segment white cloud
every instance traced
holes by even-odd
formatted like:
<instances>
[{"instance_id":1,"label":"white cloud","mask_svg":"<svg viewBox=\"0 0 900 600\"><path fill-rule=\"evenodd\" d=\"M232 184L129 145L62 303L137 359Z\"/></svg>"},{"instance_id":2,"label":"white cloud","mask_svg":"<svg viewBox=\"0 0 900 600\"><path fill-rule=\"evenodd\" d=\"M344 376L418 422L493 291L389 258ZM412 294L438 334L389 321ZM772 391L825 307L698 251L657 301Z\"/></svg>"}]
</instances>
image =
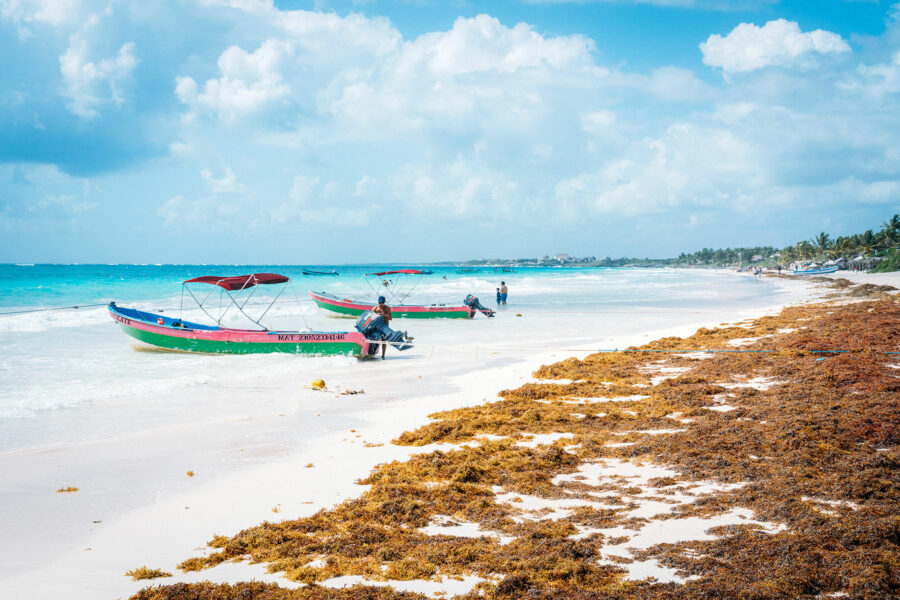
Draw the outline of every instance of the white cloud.
<instances>
[{"instance_id":1,"label":"white cloud","mask_svg":"<svg viewBox=\"0 0 900 600\"><path fill-rule=\"evenodd\" d=\"M32 33L28 27L44 25L56 27L63 25L77 23L84 13L83 1L77 0L0 0L0 18L18 25L20 34L24 37L29 37Z\"/></svg>"},{"instance_id":2,"label":"white cloud","mask_svg":"<svg viewBox=\"0 0 900 600\"><path fill-rule=\"evenodd\" d=\"M179 194L169 198L158 208L157 212L162 218L164 227L174 229L194 228L199 225L215 230L229 232L244 231L257 225L252 221L255 216L248 209L248 204L237 201L224 202L215 196L204 196L191 200Z\"/></svg>"},{"instance_id":3,"label":"white cloud","mask_svg":"<svg viewBox=\"0 0 900 600\"><path fill-rule=\"evenodd\" d=\"M728 125L735 125L741 122L760 108L759 106L751 102L737 102L735 103L727 103L716 107L712 115L712 118Z\"/></svg>"},{"instance_id":4,"label":"white cloud","mask_svg":"<svg viewBox=\"0 0 900 600\"><path fill-rule=\"evenodd\" d=\"M300 47L307 58L307 62L314 62L317 67L339 65L345 67L352 64L358 68L363 67L396 50L402 42L402 36L393 26L389 20L383 17L369 17L352 13L344 17L331 13L298 10L273 13L273 25L289 35L289 39Z\"/></svg>"},{"instance_id":5,"label":"white cloud","mask_svg":"<svg viewBox=\"0 0 900 600\"><path fill-rule=\"evenodd\" d=\"M849 198L853 198L863 203L870 204L879 204L896 203L900 193L900 179L866 182L851 176L839 182L827 190L836 202Z\"/></svg>"},{"instance_id":6,"label":"white cloud","mask_svg":"<svg viewBox=\"0 0 900 600\"><path fill-rule=\"evenodd\" d=\"M710 87L699 79L691 70L675 67L660 67L655 69L648 75L630 75L626 79L631 86L640 92L650 94L660 99L673 101L702 100L708 99L714 92Z\"/></svg>"},{"instance_id":7,"label":"white cloud","mask_svg":"<svg viewBox=\"0 0 900 600\"><path fill-rule=\"evenodd\" d=\"M358 227L370 222L373 215L378 213L380 206L374 203L346 202L339 201L344 195L343 188L339 183L332 181L322 183L319 177L299 175L294 177L291 189L286 200L268 212L266 219L274 225L297 225L313 223L320 224L339 224L344 227Z\"/></svg>"},{"instance_id":8,"label":"white cloud","mask_svg":"<svg viewBox=\"0 0 900 600\"><path fill-rule=\"evenodd\" d=\"M300 219L304 214L308 216L317 205L323 208L328 205L328 200L323 197L324 187L320 185L320 178L299 175L294 177L288 198L270 212L271 219L276 223L289 223Z\"/></svg>"},{"instance_id":9,"label":"white cloud","mask_svg":"<svg viewBox=\"0 0 900 600\"><path fill-rule=\"evenodd\" d=\"M38 223L42 221L65 222L72 222L98 208L100 204L90 197L90 190L79 195L55 193L45 193L40 197L29 203L17 205L11 202L4 202L1 213L7 218L21 224L27 221ZM9 229L16 229L12 225Z\"/></svg>"},{"instance_id":10,"label":"white cloud","mask_svg":"<svg viewBox=\"0 0 900 600\"><path fill-rule=\"evenodd\" d=\"M319 184L320 179L317 177L295 176L289 195L290 199L299 206L304 206L308 205L310 201L314 199L314 193Z\"/></svg>"},{"instance_id":11,"label":"white cloud","mask_svg":"<svg viewBox=\"0 0 900 600\"><path fill-rule=\"evenodd\" d=\"M196 3L202 6L213 8L217 8L222 7L227 8L231 8L250 13L257 12L264 12L271 11L274 5L272 0L192 0Z\"/></svg>"},{"instance_id":12,"label":"white cloud","mask_svg":"<svg viewBox=\"0 0 900 600\"><path fill-rule=\"evenodd\" d=\"M159 215L163 217L163 223L165 227L174 227L180 222L183 217L185 212L186 202L185 198L181 195L177 195L167 199L160 207L157 211Z\"/></svg>"},{"instance_id":13,"label":"white cloud","mask_svg":"<svg viewBox=\"0 0 900 600\"><path fill-rule=\"evenodd\" d=\"M75 38L64 55L60 56L59 61L64 86L63 94L69 101L67 106L70 111L85 119L93 119L99 115L99 108L107 104L122 105L126 100L125 85L130 81L133 70L139 61L135 56L135 44L131 42L123 44L114 58L105 58L96 62L89 59L88 46L86 40Z\"/></svg>"},{"instance_id":14,"label":"white cloud","mask_svg":"<svg viewBox=\"0 0 900 600\"><path fill-rule=\"evenodd\" d=\"M598 111L592 111L581 116L581 125L584 132L590 135L595 136L604 135L615 130L617 124L615 112L607 110L602 110Z\"/></svg>"},{"instance_id":15,"label":"white cloud","mask_svg":"<svg viewBox=\"0 0 900 600\"><path fill-rule=\"evenodd\" d=\"M599 170L580 174L557 183L553 195L563 210L573 215L584 214L584 209L599 214L642 215L663 212L669 209L696 206L707 206L733 202L744 193L743 188L758 188L764 183L765 171L757 149L725 129L704 127L689 123L679 123L670 127L663 137L636 142L624 155L611 161Z\"/></svg>"},{"instance_id":16,"label":"white cloud","mask_svg":"<svg viewBox=\"0 0 900 600\"><path fill-rule=\"evenodd\" d=\"M285 97L291 92L290 86L282 80L279 70L281 63L293 53L291 44L269 38L256 51L249 53L236 46L231 46L220 55L217 63L222 77L207 80L201 91L192 77L177 77L175 92L180 101L191 108L190 116L209 113L216 115L227 121L231 121L244 114L255 112L267 104Z\"/></svg>"},{"instance_id":17,"label":"white cloud","mask_svg":"<svg viewBox=\"0 0 900 600\"><path fill-rule=\"evenodd\" d=\"M426 221L432 221L444 218L455 219L485 218L494 219L509 215L521 207L519 186L503 174L480 166L473 166L462 160L439 167L426 167L414 164L406 165L389 179L392 196L404 199L408 213ZM516 217L522 218L523 214L519 212Z\"/></svg>"},{"instance_id":18,"label":"white cloud","mask_svg":"<svg viewBox=\"0 0 900 600\"><path fill-rule=\"evenodd\" d=\"M368 175L363 175L357 182L355 187L354 196L365 196L373 184L378 183L372 178Z\"/></svg>"},{"instance_id":19,"label":"white cloud","mask_svg":"<svg viewBox=\"0 0 900 600\"><path fill-rule=\"evenodd\" d=\"M749 9L759 5L772 4L779 0L524 0L528 3L535 4L571 4L606 3L651 5L668 8L682 8L712 10L723 10L728 11Z\"/></svg>"},{"instance_id":20,"label":"white cloud","mask_svg":"<svg viewBox=\"0 0 900 600\"><path fill-rule=\"evenodd\" d=\"M703 54L703 62L708 65L722 68L725 73L750 72L770 65L781 66L791 66L803 64L804 60L815 54L838 54L850 52L850 46L837 34L822 30L802 32L796 22L780 19L767 22L762 28L750 23L743 23L734 28L727 36L723 37L717 34L711 35L700 47Z\"/></svg>"},{"instance_id":21,"label":"white cloud","mask_svg":"<svg viewBox=\"0 0 900 600\"><path fill-rule=\"evenodd\" d=\"M160 220L170 227L207 221L220 229L273 227L285 232L302 223L333 223L348 227L394 221L401 210L422 231L444 227L475 228L503 222L534 233L545 220L568 219L573 231L628 216L653 216L647 221L685 221L684 210L705 226L720 215L817 202L828 205L888 206L900 180L897 96L900 91L900 56L896 33L860 41L868 63L860 65L844 39L828 31L802 32L798 24L779 19L758 27L746 23L703 43L704 60L734 79L704 81L691 69L666 65L666 55L642 69L606 63L590 39L579 35L554 36L527 24L504 23L488 15L456 19L452 24L406 40L387 18L329 12L278 10L270 0L178 0L140 7L104 0L111 8L92 29L58 13L17 12L16 19L59 43L61 82L69 110L89 120L128 100L130 78L142 77L148 116L134 128L137 143L171 149L170 158L143 168L160 170ZM35 101L40 89L11 86L0 102L23 123L30 113L54 123ZM166 47L151 37L179 14L189 15L189 24L166 31ZM6 19L21 7L40 4L0 0ZM75 25L75 34L50 29L49 22ZM166 98L149 96L164 76ZM829 70L804 68L824 61L833 56ZM183 120L164 113L174 103ZM66 3L45 2L41 5L62 10Z\"/></svg>"},{"instance_id":22,"label":"white cloud","mask_svg":"<svg viewBox=\"0 0 900 600\"><path fill-rule=\"evenodd\" d=\"M544 37L522 22L510 29L488 14L468 19L459 17L449 31L428 33L403 44L370 69L348 71L334 81L319 98L319 109L332 116L339 130L363 138L404 135L424 129L453 132L457 135L476 130L491 130L505 133L526 131L548 114L549 97L595 86L599 72L592 61L593 42L582 36Z\"/></svg>"},{"instance_id":23,"label":"white cloud","mask_svg":"<svg viewBox=\"0 0 900 600\"><path fill-rule=\"evenodd\" d=\"M224 176L219 179L214 178L212 172L206 169L201 171L201 175L211 192L219 194L222 193L238 193L244 190L244 187L238 183L235 175L230 167L226 167Z\"/></svg>"},{"instance_id":24,"label":"white cloud","mask_svg":"<svg viewBox=\"0 0 900 600\"><path fill-rule=\"evenodd\" d=\"M869 95L879 97L900 92L900 51L896 51L889 62L871 65L860 65L857 70L856 76L844 83L844 88L860 90Z\"/></svg>"},{"instance_id":25,"label":"white cloud","mask_svg":"<svg viewBox=\"0 0 900 600\"><path fill-rule=\"evenodd\" d=\"M528 24L520 23L511 28L504 27L496 18L483 14L472 18L458 18L450 31L426 34L408 44L397 70L412 69L421 64L426 64L429 71L439 76L461 75L479 72L512 73L520 70L547 67L559 70L577 65L582 66L591 64L590 53L594 45L590 39L580 35L549 38L540 35Z\"/></svg>"}]
</instances>

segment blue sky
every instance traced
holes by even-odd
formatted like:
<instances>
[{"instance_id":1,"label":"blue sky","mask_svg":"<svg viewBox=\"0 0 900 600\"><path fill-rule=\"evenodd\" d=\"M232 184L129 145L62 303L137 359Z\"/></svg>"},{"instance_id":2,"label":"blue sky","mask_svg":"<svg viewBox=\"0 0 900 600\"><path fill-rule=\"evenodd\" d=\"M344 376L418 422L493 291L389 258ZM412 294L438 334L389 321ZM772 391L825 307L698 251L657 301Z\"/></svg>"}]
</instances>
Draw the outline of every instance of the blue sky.
<instances>
[{"instance_id":1,"label":"blue sky","mask_svg":"<svg viewBox=\"0 0 900 600\"><path fill-rule=\"evenodd\" d=\"M109 262L318 263L423 261L556 254L665 257L706 247L793 243L825 231L837 236L874 228L900 209L900 3L871 1L686 0L502 1L497 2L234 0L0 0L0 262Z\"/></svg>"}]
</instances>

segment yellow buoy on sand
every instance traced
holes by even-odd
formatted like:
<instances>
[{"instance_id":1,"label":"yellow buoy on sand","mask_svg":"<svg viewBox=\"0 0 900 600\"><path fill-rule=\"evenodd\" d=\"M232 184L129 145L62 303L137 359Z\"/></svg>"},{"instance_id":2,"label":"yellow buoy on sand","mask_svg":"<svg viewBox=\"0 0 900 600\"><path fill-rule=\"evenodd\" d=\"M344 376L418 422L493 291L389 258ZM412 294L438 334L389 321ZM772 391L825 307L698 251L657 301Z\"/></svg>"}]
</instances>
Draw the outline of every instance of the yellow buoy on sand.
<instances>
[{"instance_id":1,"label":"yellow buoy on sand","mask_svg":"<svg viewBox=\"0 0 900 600\"><path fill-rule=\"evenodd\" d=\"M311 382L311 389L316 390L320 390L325 389L325 384L324 380L320 379L317 379Z\"/></svg>"}]
</instances>

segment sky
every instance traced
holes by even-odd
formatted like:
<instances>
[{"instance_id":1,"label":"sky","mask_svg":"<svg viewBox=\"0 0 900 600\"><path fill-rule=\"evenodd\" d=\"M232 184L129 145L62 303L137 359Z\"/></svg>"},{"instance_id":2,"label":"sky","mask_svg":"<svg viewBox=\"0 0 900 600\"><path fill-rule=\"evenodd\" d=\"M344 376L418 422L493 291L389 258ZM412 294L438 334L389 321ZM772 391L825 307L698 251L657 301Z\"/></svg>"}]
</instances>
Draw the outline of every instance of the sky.
<instances>
[{"instance_id":1,"label":"sky","mask_svg":"<svg viewBox=\"0 0 900 600\"><path fill-rule=\"evenodd\" d=\"M786 246L825 231L834 237L875 229L900 209L900 2L853 0L500 0L493 2L430 0L355 1L249 0L0 0L0 262L317 264L416 262L553 255L666 257L707 247Z\"/></svg>"}]
</instances>

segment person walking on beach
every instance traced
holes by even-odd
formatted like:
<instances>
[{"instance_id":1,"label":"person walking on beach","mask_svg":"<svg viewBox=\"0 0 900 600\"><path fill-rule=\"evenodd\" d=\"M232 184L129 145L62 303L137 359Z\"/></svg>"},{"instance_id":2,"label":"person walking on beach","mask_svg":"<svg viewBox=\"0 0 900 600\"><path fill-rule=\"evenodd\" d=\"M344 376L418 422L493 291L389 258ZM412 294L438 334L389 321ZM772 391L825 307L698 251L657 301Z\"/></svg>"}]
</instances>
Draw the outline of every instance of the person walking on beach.
<instances>
[{"instance_id":1,"label":"person walking on beach","mask_svg":"<svg viewBox=\"0 0 900 600\"><path fill-rule=\"evenodd\" d=\"M506 302L508 294L508 289L504 281L501 281L501 287L499 288L500 296L500 304L506 305Z\"/></svg>"},{"instance_id":2,"label":"person walking on beach","mask_svg":"<svg viewBox=\"0 0 900 600\"><path fill-rule=\"evenodd\" d=\"M379 296L377 305L372 308L372 312L380 315L384 320L388 326L392 318L391 308L386 303L386 298L383 296ZM387 345L386 343L382 343L382 359L384 359Z\"/></svg>"},{"instance_id":3,"label":"person walking on beach","mask_svg":"<svg viewBox=\"0 0 900 600\"><path fill-rule=\"evenodd\" d=\"M497 289L496 287L496 302L498 306L500 305L501 301L501 294L499 286Z\"/></svg>"}]
</instances>

